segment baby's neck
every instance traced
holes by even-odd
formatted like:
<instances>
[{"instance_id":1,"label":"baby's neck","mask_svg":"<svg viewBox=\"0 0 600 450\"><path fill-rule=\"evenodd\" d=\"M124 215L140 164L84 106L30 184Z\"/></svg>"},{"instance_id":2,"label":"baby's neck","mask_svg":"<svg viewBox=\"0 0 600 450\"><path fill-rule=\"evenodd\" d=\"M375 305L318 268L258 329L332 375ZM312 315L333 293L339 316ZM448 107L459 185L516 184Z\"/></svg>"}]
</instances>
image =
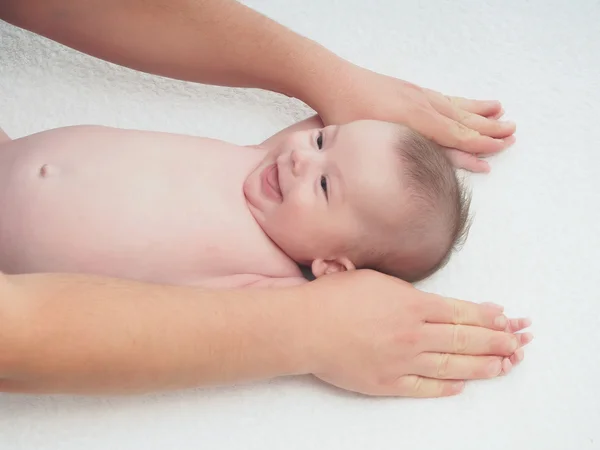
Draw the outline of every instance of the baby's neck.
<instances>
[{"instance_id":1,"label":"baby's neck","mask_svg":"<svg viewBox=\"0 0 600 450\"><path fill-rule=\"evenodd\" d=\"M257 216L260 212L254 208L246 195L246 206L250 215L253 217L257 225L260 229L269 245L280 257L286 259L289 264L295 266L295 274L292 276L303 276L303 277L311 280L314 278L310 269L297 262L281 249L269 235L267 231L261 226L261 220ZM258 146L251 146L243 150L255 154L257 158L252 159L252 163L245 178L244 183L250 180L252 188L255 189L261 187L256 185L256 180L249 177L256 177L255 170L264 164L266 155L267 156L270 151Z\"/></svg>"}]
</instances>

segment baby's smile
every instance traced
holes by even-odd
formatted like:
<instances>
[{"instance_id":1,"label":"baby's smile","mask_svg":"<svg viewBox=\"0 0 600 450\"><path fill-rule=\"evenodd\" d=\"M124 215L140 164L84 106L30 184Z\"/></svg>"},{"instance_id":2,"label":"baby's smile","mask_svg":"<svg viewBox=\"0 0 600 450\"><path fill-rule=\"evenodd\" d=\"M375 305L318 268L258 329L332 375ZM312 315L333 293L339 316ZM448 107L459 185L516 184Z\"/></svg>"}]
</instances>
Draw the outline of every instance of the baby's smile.
<instances>
[{"instance_id":1,"label":"baby's smile","mask_svg":"<svg viewBox=\"0 0 600 450\"><path fill-rule=\"evenodd\" d=\"M278 165L275 163L268 166L262 171L261 176L261 184L264 195L269 198L276 201L281 202L282 200L282 193L280 187L279 178L279 174Z\"/></svg>"}]
</instances>

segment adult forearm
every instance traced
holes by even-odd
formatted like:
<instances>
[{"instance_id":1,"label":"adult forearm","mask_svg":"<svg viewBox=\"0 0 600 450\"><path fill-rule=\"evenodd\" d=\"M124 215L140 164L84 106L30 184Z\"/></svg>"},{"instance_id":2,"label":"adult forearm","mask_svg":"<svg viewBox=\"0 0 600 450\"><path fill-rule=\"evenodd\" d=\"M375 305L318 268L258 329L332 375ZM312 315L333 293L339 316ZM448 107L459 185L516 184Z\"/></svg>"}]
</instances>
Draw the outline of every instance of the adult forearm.
<instances>
[{"instance_id":1,"label":"adult forearm","mask_svg":"<svg viewBox=\"0 0 600 450\"><path fill-rule=\"evenodd\" d=\"M299 35L259 13L233 0L199 0L191 2L186 0L88 0L84 2L68 0L3 0L0 4L0 18L81 51L108 61L143 71L173 78L210 84L267 89L299 98L314 106L320 95L325 94L340 83L340 73L350 65L315 42Z\"/></svg>"},{"instance_id":2,"label":"adult forearm","mask_svg":"<svg viewBox=\"0 0 600 450\"><path fill-rule=\"evenodd\" d=\"M21 275L2 278L0 311L2 356L0 360L0 389L7 392L80 393L128 393L185 388L252 380L303 372L300 333L301 300L293 289L211 291L185 287L154 285L99 277L64 275Z\"/></svg>"}]
</instances>

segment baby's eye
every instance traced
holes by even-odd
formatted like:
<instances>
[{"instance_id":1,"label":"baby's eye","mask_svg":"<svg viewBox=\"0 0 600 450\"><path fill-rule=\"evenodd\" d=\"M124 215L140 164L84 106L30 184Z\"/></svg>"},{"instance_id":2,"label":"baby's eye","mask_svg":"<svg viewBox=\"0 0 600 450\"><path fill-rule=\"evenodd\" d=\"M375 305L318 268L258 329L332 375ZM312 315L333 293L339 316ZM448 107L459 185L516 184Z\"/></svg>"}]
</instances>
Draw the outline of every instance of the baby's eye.
<instances>
[{"instance_id":1,"label":"baby's eye","mask_svg":"<svg viewBox=\"0 0 600 450\"><path fill-rule=\"evenodd\" d=\"M322 149L323 145L323 134L320 130L316 141L319 149Z\"/></svg>"},{"instance_id":2,"label":"baby's eye","mask_svg":"<svg viewBox=\"0 0 600 450\"><path fill-rule=\"evenodd\" d=\"M326 198L328 198L327 179L325 176L322 176L321 179L321 186L324 192Z\"/></svg>"}]
</instances>

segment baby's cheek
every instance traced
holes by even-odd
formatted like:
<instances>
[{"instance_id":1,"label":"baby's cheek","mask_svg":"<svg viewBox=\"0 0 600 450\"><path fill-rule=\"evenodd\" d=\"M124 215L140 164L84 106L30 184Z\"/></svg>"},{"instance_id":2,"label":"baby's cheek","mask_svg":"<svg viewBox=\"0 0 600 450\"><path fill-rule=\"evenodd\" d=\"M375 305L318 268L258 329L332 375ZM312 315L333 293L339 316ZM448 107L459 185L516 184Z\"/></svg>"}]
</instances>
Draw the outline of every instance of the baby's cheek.
<instances>
[{"instance_id":1,"label":"baby's cheek","mask_svg":"<svg viewBox=\"0 0 600 450\"><path fill-rule=\"evenodd\" d=\"M311 221L312 216L310 207L309 209L306 204L298 199L294 201L284 201L279 207L277 213L279 224L287 229L300 231L306 229L306 227Z\"/></svg>"},{"instance_id":2,"label":"baby's cheek","mask_svg":"<svg viewBox=\"0 0 600 450\"><path fill-rule=\"evenodd\" d=\"M317 200L315 190L313 184L309 182L303 182L302 185L297 187L290 197L290 200L294 203L296 208L303 210L310 210L314 209Z\"/></svg>"},{"instance_id":3,"label":"baby's cheek","mask_svg":"<svg viewBox=\"0 0 600 450\"><path fill-rule=\"evenodd\" d=\"M278 214L279 218L279 222L283 225L288 226L298 226L305 220L307 212L305 206L300 202L285 202L279 207Z\"/></svg>"},{"instance_id":4,"label":"baby's cheek","mask_svg":"<svg viewBox=\"0 0 600 450\"><path fill-rule=\"evenodd\" d=\"M297 131L289 134L287 138L284 142L286 147L289 151L294 150L298 150L306 146L307 136L308 131Z\"/></svg>"}]
</instances>

